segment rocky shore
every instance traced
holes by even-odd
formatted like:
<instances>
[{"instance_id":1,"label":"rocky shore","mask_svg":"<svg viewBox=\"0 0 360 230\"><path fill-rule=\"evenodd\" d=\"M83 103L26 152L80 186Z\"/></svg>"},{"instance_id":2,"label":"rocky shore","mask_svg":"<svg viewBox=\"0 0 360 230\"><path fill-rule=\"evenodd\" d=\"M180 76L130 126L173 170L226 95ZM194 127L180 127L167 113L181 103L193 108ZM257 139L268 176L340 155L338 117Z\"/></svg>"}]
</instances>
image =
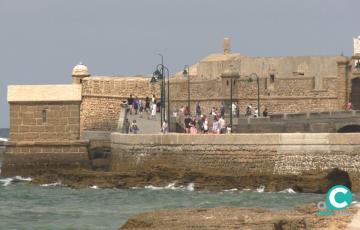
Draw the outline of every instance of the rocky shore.
<instances>
[{"instance_id":1,"label":"rocky shore","mask_svg":"<svg viewBox=\"0 0 360 230\"><path fill-rule=\"evenodd\" d=\"M154 229L180 230L185 229L239 229L284 230L297 229L295 230L304 229L332 230L345 229L358 209L354 208L347 209L351 215L345 216L318 216L315 204L305 206L296 208L294 210L280 211L275 211L267 209L253 208L242 208L228 207L206 208L182 209L163 211L156 211L139 214L132 217L118 230L140 230L145 229L149 230Z\"/></svg>"},{"instance_id":2,"label":"rocky shore","mask_svg":"<svg viewBox=\"0 0 360 230\"><path fill-rule=\"evenodd\" d=\"M176 186L186 186L190 183L193 183L196 190L220 191L227 189L255 189L264 186L266 191L281 191L288 188L292 188L295 192L314 193L326 193L328 189L337 184L341 184L351 188L350 178L346 172L336 169L328 170L321 173L308 173L301 175L260 175L262 174L247 175L242 177L236 176L222 175L214 172L202 173L191 171L179 171L175 172L172 170L164 168L155 168L146 172L132 172L124 173L114 172L94 171L82 169L76 170L49 170L33 177L33 183L40 184L59 182L67 186L75 188L81 188L95 185L101 188L120 188L143 187L148 185L159 186L165 186L171 183L176 183Z\"/></svg>"}]
</instances>

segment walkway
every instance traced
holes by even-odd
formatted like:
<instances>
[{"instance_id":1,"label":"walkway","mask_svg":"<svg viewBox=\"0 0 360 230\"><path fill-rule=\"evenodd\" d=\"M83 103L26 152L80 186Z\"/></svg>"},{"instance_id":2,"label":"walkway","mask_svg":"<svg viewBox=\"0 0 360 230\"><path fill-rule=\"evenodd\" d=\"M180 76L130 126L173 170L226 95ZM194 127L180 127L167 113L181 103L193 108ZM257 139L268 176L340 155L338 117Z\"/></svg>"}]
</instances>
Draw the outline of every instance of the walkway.
<instances>
[{"instance_id":1,"label":"walkway","mask_svg":"<svg viewBox=\"0 0 360 230\"><path fill-rule=\"evenodd\" d=\"M155 120L154 118L150 119L149 119L148 115L145 113L144 112L142 116L133 114L132 115L128 113L127 117L130 124L131 124L133 120L136 120L139 128L138 134L145 134L160 133L160 127L161 129L160 122L160 115L158 112Z\"/></svg>"}]
</instances>

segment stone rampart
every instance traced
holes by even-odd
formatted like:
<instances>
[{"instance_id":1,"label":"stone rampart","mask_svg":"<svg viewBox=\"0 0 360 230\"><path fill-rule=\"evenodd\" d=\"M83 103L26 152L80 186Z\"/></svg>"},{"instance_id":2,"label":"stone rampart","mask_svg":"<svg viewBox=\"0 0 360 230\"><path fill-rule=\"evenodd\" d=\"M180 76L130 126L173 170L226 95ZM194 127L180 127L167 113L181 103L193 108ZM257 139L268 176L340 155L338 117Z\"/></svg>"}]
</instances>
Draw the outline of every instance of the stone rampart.
<instances>
[{"instance_id":1,"label":"stone rampart","mask_svg":"<svg viewBox=\"0 0 360 230\"><path fill-rule=\"evenodd\" d=\"M1 170L1 176L14 176L18 175L23 176L29 176L38 175L55 170L72 169L91 169L91 164L88 155L88 141L52 141L54 142L47 141L20 141L14 142L10 141L6 143L6 152L4 156L4 161Z\"/></svg>"},{"instance_id":2,"label":"stone rampart","mask_svg":"<svg viewBox=\"0 0 360 230\"><path fill-rule=\"evenodd\" d=\"M10 104L10 139L13 141L38 141L42 140L53 141L57 140L62 141L62 140L79 139L80 134L80 130L79 126L80 122L80 102L37 102L39 103L31 102L15 102Z\"/></svg>"},{"instance_id":3,"label":"stone rampart","mask_svg":"<svg viewBox=\"0 0 360 230\"><path fill-rule=\"evenodd\" d=\"M358 132L360 129L360 111L353 110L349 111L339 111L321 112L295 113L273 114L268 117L255 118L251 117L247 118L242 116L241 118L237 119L236 132L239 133L293 133L297 132L304 133L325 133L348 132Z\"/></svg>"},{"instance_id":4,"label":"stone rampart","mask_svg":"<svg viewBox=\"0 0 360 230\"><path fill-rule=\"evenodd\" d=\"M139 173L159 169L160 173L164 168L175 174L182 172L187 172L222 175L222 176L248 178L254 175L274 176L279 175L285 176L298 175L309 172L319 173L327 169L338 168L349 173L355 190L359 190L358 176L360 171L360 134L329 134L325 133L307 134L259 134L201 135L172 134L164 135L125 135L117 133L112 133L112 158L111 165L113 171L122 172L134 172ZM261 182L267 184L266 180Z\"/></svg>"}]
</instances>

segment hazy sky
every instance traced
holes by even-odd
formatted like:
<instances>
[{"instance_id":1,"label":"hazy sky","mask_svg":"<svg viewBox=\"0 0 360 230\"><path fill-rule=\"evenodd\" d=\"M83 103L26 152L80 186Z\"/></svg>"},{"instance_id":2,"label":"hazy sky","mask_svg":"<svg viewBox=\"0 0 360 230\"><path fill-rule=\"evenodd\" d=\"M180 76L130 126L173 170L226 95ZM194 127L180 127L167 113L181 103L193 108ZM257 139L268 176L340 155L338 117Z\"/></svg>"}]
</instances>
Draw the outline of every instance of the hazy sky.
<instances>
[{"instance_id":1,"label":"hazy sky","mask_svg":"<svg viewBox=\"0 0 360 230\"><path fill-rule=\"evenodd\" d=\"M222 0L74 0L70 1L58 0L0 0L0 104L1 108L0 127L9 127L8 108L6 100L6 85L17 84L39 84L70 83L72 67L81 61L87 65L92 75L132 75L152 73L156 65L160 60L158 53L163 53L166 64L172 73L180 71L185 64L192 64L211 53L221 52L222 38L229 35L232 42L232 51L252 56L338 55L342 52L349 57L352 53L352 38L360 34L359 18L360 0L354 0Z\"/></svg>"}]
</instances>

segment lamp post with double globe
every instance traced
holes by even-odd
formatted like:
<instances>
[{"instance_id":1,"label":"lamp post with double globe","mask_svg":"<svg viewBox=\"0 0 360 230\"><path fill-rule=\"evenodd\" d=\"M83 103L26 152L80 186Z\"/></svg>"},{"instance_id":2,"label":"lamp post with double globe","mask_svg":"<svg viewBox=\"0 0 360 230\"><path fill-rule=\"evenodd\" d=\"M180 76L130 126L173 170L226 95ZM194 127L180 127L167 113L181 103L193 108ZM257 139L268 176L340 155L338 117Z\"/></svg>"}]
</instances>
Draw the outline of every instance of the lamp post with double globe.
<instances>
[{"instance_id":1,"label":"lamp post with double globe","mask_svg":"<svg viewBox=\"0 0 360 230\"><path fill-rule=\"evenodd\" d=\"M184 77L187 77L188 83L188 102L187 100L188 106L188 110L190 114L191 109L190 111L190 73L189 66L187 65L185 65L183 72Z\"/></svg>"},{"instance_id":2,"label":"lamp post with double globe","mask_svg":"<svg viewBox=\"0 0 360 230\"><path fill-rule=\"evenodd\" d=\"M163 63L163 56L164 55L160 54L162 61L160 62L162 63L157 65L152 77L150 81L154 85L157 81L161 81L161 85L160 90L161 91L160 102L161 106L160 107L160 116L161 114L160 124L162 127L162 124L165 119L165 99L167 95L167 121L169 124L170 116L170 92L169 75L169 70ZM165 86L166 84L165 79L166 75L168 79L167 82L167 94L166 96L165 90Z\"/></svg>"}]
</instances>

